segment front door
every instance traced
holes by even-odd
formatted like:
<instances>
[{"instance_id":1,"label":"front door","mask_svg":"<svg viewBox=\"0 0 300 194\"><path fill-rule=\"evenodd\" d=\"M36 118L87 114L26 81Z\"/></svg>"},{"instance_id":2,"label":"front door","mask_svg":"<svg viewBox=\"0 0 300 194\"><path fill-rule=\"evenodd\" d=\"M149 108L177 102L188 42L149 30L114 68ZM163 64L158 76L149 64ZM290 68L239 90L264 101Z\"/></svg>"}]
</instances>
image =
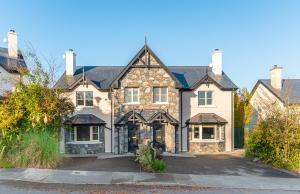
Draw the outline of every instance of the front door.
<instances>
[{"instance_id":1,"label":"front door","mask_svg":"<svg viewBox=\"0 0 300 194\"><path fill-rule=\"evenodd\" d=\"M153 147L158 149L162 149L160 150L165 151L165 125L160 123L154 123L153 126Z\"/></svg>"},{"instance_id":2,"label":"front door","mask_svg":"<svg viewBox=\"0 0 300 194\"><path fill-rule=\"evenodd\" d=\"M130 152L135 153L138 148L138 146L140 142L140 126L135 124L128 124L128 152Z\"/></svg>"}]
</instances>

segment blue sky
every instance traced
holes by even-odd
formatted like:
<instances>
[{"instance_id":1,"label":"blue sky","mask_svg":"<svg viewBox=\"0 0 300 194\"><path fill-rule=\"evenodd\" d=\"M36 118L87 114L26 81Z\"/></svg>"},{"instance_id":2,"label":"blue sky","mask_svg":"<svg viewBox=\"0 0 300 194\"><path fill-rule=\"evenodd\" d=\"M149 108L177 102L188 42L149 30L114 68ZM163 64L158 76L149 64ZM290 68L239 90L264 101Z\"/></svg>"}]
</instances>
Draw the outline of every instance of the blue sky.
<instances>
[{"instance_id":1,"label":"blue sky","mask_svg":"<svg viewBox=\"0 0 300 194\"><path fill-rule=\"evenodd\" d=\"M77 63L85 65L126 65L142 46L146 34L150 46L166 65L208 65L211 60L211 51L216 48L223 50L223 69L239 87L247 87L251 89L258 78L269 78L269 70L274 63L283 66L283 77L288 78L300 78L300 1L262 0L224 0L196 1L157 0L145 1L141 0L115 1L96 1L53 0L49 1L21 0L17 1L13 0L6 1L2 0L1 5L0 34L1 41L0 46L5 48L7 44L2 41L9 29L14 29L18 32L20 47L25 50L29 43L37 50L38 54L46 58L55 59L59 66L60 74L64 71L64 60L62 56L68 48L73 48L77 54Z\"/></svg>"}]
</instances>

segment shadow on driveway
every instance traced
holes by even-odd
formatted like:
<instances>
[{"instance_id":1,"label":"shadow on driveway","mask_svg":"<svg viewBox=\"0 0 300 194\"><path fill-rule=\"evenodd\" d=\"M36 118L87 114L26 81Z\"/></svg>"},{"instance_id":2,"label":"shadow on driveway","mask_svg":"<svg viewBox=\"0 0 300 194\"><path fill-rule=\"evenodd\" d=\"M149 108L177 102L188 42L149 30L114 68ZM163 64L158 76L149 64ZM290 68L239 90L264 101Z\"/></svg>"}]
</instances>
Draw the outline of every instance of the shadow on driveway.
<instances>
[{"instance_id":1,"label":"shadow on driveway","mask_svg":"<svg viewBox=\"0 0 300 194\"><path fill-rule=\"evenodd\" d=\"M236 157L228 155L200 155L195 158L173 157L163 157L167 164L167 173L189 174L208 175L224 175L247 176L275 177L290 178L297 177L292 175L285 172L261 165L259 165L244 158ZM140 172L140 168L138 164L134 161L136 159L133 157L123 157L121 158L100 159L94 158L70 158L66 159L60 169L74 170L97 171L126 172Z\"/></svg>"}]
</instances>

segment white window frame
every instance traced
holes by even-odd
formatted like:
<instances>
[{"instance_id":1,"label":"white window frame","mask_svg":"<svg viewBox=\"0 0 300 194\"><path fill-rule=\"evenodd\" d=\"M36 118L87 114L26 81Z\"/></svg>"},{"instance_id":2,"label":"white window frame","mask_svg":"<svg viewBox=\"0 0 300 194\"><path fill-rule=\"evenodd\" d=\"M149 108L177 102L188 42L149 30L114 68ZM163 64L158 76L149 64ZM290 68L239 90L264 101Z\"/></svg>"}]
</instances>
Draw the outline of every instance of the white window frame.
<instances>
[{"instance_id":1,"label":"white window frame","mask_svg":"<svg viewBox=\"0 0 300 194\"><path fill-rule=\"evenodd\" d=\"M202 91L198 91L197 98L198 102L198 106L201 107L209 107L214 106L214 92L210 90L205 91L201 90ZM204 105L200 105L199 100L200 96L199 94L200 92L204 92L205 97L204 98L205 103ZM211 104L207 104L207 98L208 100L207 95L208 92L211 92L211 102L212 100Z\"/></svg>"},{"instance_id":2,"label":"white window frame","mask_svg":"<svg viewBox=\"0 0 300 194\"><path fill-rule=\"evenodd\" d=\"M90 140L88 141L77 141L77 126L75 126L70 130L70 138L73 135L74 133L74 140L70 139L67 143L80 144L89 144L102 143L104 142L100 141L100 126L99 126L91 125L93 126L89 126L90 136ZM98 127L98 138L97 140L93 140L93 127Z\"/></svg>"},{"instance_id":3,"label":"white window frame","mask_svg":"<svg viewBox=\"0 0 300 194\"><path fill-rule=\"evenodd\" d=\"M215 124L210 124L212 125L207 124L203 125L199 124L200 125L191 125L192 130L192 134L191 137L192 135L191 141L194 142L220 142L225 140L221 137L222 131L220 130L225 130L225 125L221 125L219 126ZM214 128L214 139L203 139L202 136L202 131L203 127L206 128L204 127ZM194 135L194 129L195 127L199 127L199 138L195 138ZM219 137L217 140L216 136L217 137L216 131L217 133L217 126L219 130L218 132ZM225 134L225 131L224 132Z\"/></svg>"},{"instance_id":4,"label":"white window frame","mask_svg":"<svg viewBox=\"0 0 300 194\"><path fill-rule=\"evenodd\" d=\"M140 102L140 92L138 87L128 87L124 88L124 100L125 104L139 104ZM128 89L129 89L131 94L131 101L130 102L126 102L125 95L126 97L125 90ZM133 93L134 89L137 89L138 93L138 101L136 102L133 101Z\"/></svg>"},{"instance_id":5,"label":"white window frame","mask_svg":"<svg viewBox=\"0 0 300 194\"><path fill-rule=\"evenodd\" d=\"M94 95L93 91L76 91L76 95L75 93L76 97L76 107L93 107L94 105ZM92 100L93 104L91 105L86 105L86 94L87 92L91 92L92 94ZM77 93L79 93L82 92L83 93L83 97L84 105L78 105L77 100Z\"/></svg>"},{"instance_id":6,"label":"white window frame","mask_svg":"<svg viewBox=\"0 0 300 194\"><path fill-rule=\"evenodd\" d=\"M168 87L153 87L152 92L152 100L154 104L168 104L169 100L168 102ZM166 88L167 90L167 97L166 102L162 102L161 99L162 95L161 94L161 90L162 88ZM158 88L159 90L158 89L159 92L159 96L158 94L159 98L159 101L158 102L154 102L154 88Z\"/></svg>"}]
</instances>

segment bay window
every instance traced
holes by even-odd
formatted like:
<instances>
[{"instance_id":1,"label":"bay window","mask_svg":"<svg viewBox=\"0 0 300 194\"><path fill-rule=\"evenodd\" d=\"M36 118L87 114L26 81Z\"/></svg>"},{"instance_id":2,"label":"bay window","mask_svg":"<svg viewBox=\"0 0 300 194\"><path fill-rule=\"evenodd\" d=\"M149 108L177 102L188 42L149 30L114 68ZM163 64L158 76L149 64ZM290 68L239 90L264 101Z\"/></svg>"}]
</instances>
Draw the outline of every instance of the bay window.
<instances>
[{"instance_id":1,"label":"bay window","mask_svg":"<svg viewBox=\"0 0 300 194\"><path fill-rule=\"evenodd\" d=\"M219 140L224 140L224 138L222 136L222 130L224 133L225 126L213 125L191 125L192 133L192 140L201 141Z\"/></svg>"},{"instance_id":2,"label":"bay window","mask_svg":"<svg viewBox=\"0 0 300 194\"><path fill-rule=\"evenodd\" d=\"M99 136L100 136L100 133L104 133L104 131L99 129L101 128L98 126L75 126L74 128L70 130L70 142L99 142L101 143Z\"/></svg>"}]
</instances>

